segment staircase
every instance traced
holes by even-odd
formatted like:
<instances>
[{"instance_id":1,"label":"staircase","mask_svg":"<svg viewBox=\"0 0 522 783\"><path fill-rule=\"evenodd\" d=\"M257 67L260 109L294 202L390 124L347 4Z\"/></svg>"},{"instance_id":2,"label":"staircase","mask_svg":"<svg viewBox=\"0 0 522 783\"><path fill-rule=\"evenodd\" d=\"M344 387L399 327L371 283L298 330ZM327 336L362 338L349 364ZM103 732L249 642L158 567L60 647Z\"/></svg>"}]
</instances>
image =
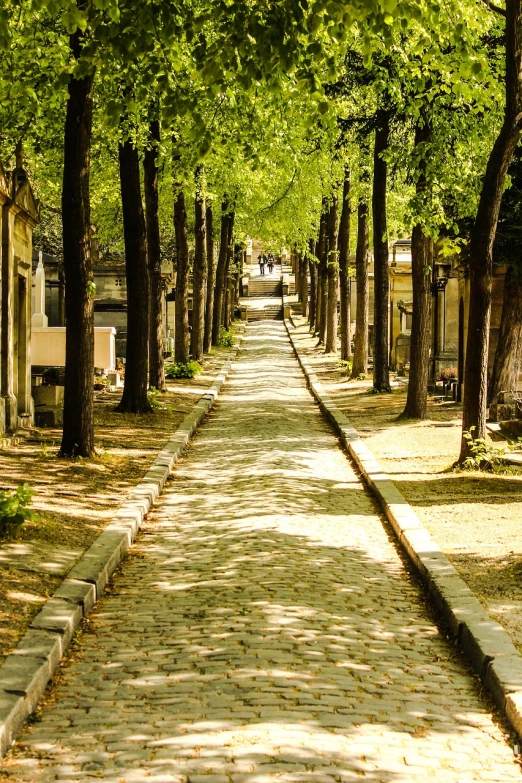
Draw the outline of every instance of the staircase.
<instances>
[{"instance_id":1,"label":"staircase","mask_svg":"<svg viewBox=\"0 0 522 783\"><path fill-rule=\"evenodd\" d=\"M260 275L257 263L258 255L264 252L264 247L262 242L254 239L252 257L252 272L249 277L248 290L248 297L242 299L242 304L246 306L246 315L247 321L273 320L282 320L283 316L282 297L281 270L280 264L275 264L272 275L268 275L268 269L265 265L265 276Z\"/></svg>"}]
</instances>

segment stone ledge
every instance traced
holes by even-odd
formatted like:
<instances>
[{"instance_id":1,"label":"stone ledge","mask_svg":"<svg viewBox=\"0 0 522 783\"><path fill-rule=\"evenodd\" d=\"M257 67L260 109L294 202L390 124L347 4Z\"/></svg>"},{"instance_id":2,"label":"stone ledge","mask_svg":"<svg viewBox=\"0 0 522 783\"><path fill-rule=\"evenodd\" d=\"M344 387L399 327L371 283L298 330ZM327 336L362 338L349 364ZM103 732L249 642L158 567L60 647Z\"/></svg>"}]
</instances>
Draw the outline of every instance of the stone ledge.
<instances>
[{"instance_id":1,"label":"stone ledge","mask_svg":"<svg viewBox=\"0 0 522 783\"><path fill-rule=\"evenodd\" d=\"M353 426L325 393L306 359L300 356L289 322L285 318L285 324L291 344L312 393L337 432L364 479L374 494L384 514L391 524L400 545L405 551L427 589L448 630L463 650L472 666L479 675L498 707L502 710L517 733L522 737L522 658L504 629L489 616L473 593L440 549L393 481L384 473L379 463Z\"/></svg>"},{"instance_id":2,"label":"stone ledge","mask_svg":"<svg viewBox=\"0 0 522 783\"><path fill-rule=\"evenodd\" d=\"M6 753L41 697L83 617L88 614L102 593L111 575L136 536L146 515L160 495L175 463L202 419L213 406L228 376L241 344L241 337L231 355L225 362L212 385L188 413L168 442L160 451L140 483L134 488L120 508L113 514L113 519L71 570L53 596L47 600L18 645L0 667L0 758Z\"/></svg>"}]
</instances>

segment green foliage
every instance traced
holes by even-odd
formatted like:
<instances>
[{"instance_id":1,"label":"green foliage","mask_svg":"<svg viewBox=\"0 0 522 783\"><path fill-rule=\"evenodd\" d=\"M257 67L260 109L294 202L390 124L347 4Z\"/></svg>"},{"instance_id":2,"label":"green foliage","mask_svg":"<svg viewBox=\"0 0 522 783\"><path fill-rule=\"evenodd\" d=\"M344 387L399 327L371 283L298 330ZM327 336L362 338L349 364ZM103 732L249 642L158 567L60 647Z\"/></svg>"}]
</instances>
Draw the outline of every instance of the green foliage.
<instances>
[{"instance_id":1,"label":"green foliage","mask_svg":"<svg viewBox=\"0 0 522 783\"><path fill-rule=\"evenodd\" d=\"M223 327L221 327L219 333L218 346L222 347L231 348L234 346L234 337L232 333Z\"/></svg>"},{"instance_id":2,"label":"green foliage","mask_svg":"<svg viewBox=\"0 0 522 783\"><path fill-rule=\"evenodd\" d=\"M158 410L163 408L162 404L158 399L160 392L155 386L151 386L147 393L147 397L150 404L153 410Z\"/></svg>"},{"instance_id":3,"label":"green foliage","mask_svg":"<svg viewBox=\"0 0 522 783\"><path fill-rule=\"evenodd\" d=\"M28 508L35 491L26 483L18 486L15 490L7 491L0 491L0 535L14 532L26 520L30 520L34 519L34 512Z\"/></svg>"},{"instance_id":4,"label":"green foliage","mask_svg":"<svg viewBox=\"0 0 522 783\"><path fill-rule=\"evenodd\" d=\"M165 368L165 377L168 379L191 378L200 373L202 369L200 364L197 362L192 360L187 363L172 363Z\"/></svg>"},{"instance_id":5,"label":"green foliage","mask_svg":"<svg viewBox=\"0 0 522 783\"><path fill-rule=\"evenodd\" d=\"M338 365L339 367L343 369L346 375L350 375L352 368L352 361L350 360L339 360Z\"/></svg>"},{"instance_id":6,"label":"green foliage","mask_svg":"<svg viewBox=\"0 0 522 783\"><path fill-rule=\"evenodd\" d=\"M468 443L471 454L466 459L460 467L465 470L473 470L494 471L499 468L504 468L506 464L504 459L506 454L505 448L496 446L482 438L473 438L473 434L474 427L469 431L463 433L463 437Z\"/></svg>"}]
</instances>

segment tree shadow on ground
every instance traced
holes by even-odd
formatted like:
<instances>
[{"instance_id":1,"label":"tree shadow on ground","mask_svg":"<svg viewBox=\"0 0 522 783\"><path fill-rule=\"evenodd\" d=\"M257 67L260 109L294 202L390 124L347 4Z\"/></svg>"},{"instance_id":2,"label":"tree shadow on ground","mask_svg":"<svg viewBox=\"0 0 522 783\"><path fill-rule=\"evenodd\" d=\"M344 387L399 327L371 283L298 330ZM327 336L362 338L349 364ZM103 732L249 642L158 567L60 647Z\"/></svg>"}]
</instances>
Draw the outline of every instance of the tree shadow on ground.
<instances>
[{"instance_id":1,"label":"tree shadow on ground","mask_svg":"<svg viewBox=\"0 0 522 783\"><path fill-rule=\"evenodd\" d=\"M339 783L363 779L372 783L395 783L425 779L457 783L480 762L480 771L507 780L520 779L510 753L480 699L476 684L449 643L440 635L379 520L374 504L335 445L336 441L310 401L283 342L272 358L286 363L292 391L262 382L252 400L243 400L245 379L234 371L228 391L182 458L157 510L145 524L142 537L111 585L111 593L101 600L81 638L81 643L40 722L30 728L9 760L8 772L16 779L45 782L57 775L83 781L100 775L105 782L160 780L164 783ZM238 372L254 357L247 343ZM298 417L288 413L287 394Z\"/></svg>"}]
</instances>

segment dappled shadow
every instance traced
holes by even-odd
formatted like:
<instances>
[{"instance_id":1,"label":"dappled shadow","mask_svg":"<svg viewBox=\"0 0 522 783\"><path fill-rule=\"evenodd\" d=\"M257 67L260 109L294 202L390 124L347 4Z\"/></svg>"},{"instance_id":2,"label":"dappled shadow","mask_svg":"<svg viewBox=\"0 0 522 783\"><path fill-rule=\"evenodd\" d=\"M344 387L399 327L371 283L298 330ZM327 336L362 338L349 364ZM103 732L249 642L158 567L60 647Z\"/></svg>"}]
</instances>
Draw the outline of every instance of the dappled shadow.
<instances>
[{"instance_id":1,"label":"dappled shadow","mask_svg":"<svg viewBox=\"0 0 522 783\"><path fill-rule=\"evenodd\" d=\"M425 779L449 783L473 778L476 769L505 781L520 779L510 752L453 649L438 632L380 522L374 506L309 397L286 342L271 343L272 328L280 337L283 328L263 324L247 332L264 338L264 349L247 341L223 397L183 457L156 511L147 522L137 545L112 584L111 594L102 599L41 721L30 728L6 765L13 780L48 781L58 776L87 782L94 775L108 782L154 780L196 783L341 782L362 779L375 783L395 783ZM270 361L278 368L272 384L266 381ZM256 361L262 362L257 384Z\"/></svg>"}]
</instances>

